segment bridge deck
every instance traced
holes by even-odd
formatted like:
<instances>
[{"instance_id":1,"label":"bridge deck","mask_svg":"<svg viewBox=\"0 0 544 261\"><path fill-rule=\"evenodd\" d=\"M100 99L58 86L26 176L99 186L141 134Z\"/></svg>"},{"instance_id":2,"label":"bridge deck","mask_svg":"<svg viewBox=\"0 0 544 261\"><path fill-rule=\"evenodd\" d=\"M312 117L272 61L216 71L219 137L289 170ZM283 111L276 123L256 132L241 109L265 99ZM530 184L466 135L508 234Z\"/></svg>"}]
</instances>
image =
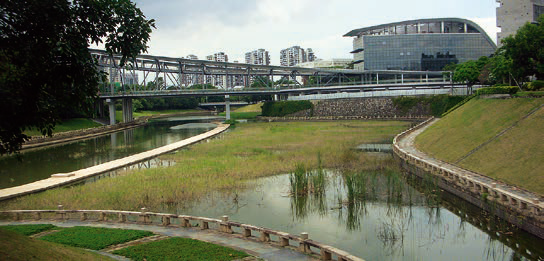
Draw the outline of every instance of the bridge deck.
<instances>
[{"instance_id":1,"label":"bridge deck","mask_svg":"<svg viewBox=\"0 0 544 261\"><path fill-rule=\"evenodd\" d=\"M181 148L198 142L210 138L223 132L229 128L230 124L220 124L214 129L202 134L151 150L130 156L87 168L68 173L64 173L54 174L49 178L23 185L0 190L0 201L7 199L37 192L74 183L88 178L94 176L139 163L169 152L177 150Z\"/></svg>"}]
</instances>

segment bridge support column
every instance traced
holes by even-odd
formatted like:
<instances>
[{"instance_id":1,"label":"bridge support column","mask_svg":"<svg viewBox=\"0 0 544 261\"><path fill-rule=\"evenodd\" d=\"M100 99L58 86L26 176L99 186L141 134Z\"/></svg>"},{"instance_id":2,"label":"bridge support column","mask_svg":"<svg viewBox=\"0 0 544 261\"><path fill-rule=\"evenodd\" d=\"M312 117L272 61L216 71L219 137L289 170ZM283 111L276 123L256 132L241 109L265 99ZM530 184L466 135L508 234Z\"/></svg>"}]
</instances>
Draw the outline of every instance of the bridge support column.
<instances>
[{"instance_id":1,"label":"bridge support column","mask_svg":"<svg viewBox=\"0 0 544 261\"><path fill-rule=\"evenodd\" d=\"M230 120L231 119L230 110L230 97L229 95L225 95L225 108L226 116L226 120Z\"/></svg>"},{"instance_id":2,"label":"bridge support column","mask_svg":"<svg viewBox=\"0 0 544 261\"><path fill-rule=\"evenodd\" d=\"M110 125L114 125L115 123L115 101L112 99L106 99L106 103L108 103L109 111L109 119L110 119L109 123Z\"/></svg>"},{"instance_id":3,"label":"bridge support column","mask_svg":"<svg viewBox=\"0 0 544 261\"><path fill-rule=\"evenodd\" d=\"M132 98L124 98L123 97L122 102L123 121L124 123L128 122L133 121L133 116L132 107L133 109L132 102Z\"/></svg>"},{"instance_id":4,"label":"bridge support column","mask_svg":"<svg viewBox=\"0 0 544 261\"><path fill-rule=\"evenodd\" d=\"M274 94L273 99L275 101L279 101L279 99L278 94Z\"/></svg>"}]
</instances>

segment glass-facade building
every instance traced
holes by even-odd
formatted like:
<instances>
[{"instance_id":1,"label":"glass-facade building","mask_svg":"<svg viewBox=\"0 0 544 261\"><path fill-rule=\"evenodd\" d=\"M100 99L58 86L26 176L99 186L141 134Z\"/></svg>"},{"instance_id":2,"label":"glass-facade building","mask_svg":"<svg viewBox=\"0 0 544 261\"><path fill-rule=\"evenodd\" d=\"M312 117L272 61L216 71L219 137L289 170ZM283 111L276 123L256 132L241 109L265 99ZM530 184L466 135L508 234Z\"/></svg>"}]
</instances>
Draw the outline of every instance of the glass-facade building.
<instances>
[{"instance_id":1,"label":"glass-facade building","mask_svg":"<svg viewBox=\"0 0 544 261\"><path fill-rule=\"evenodd\" d=\"M468 20L456 18L444 18L442 19L428 19L414 20L356 29L344 35L346 37L354 37L353 43L354 69L361 70L396 70L419 71L440 71L449 63L460 63L470 60L475 60L482 56L488 56L494 53L496 46L483 29L473 22Z\"/></svg>"}]
</instances>

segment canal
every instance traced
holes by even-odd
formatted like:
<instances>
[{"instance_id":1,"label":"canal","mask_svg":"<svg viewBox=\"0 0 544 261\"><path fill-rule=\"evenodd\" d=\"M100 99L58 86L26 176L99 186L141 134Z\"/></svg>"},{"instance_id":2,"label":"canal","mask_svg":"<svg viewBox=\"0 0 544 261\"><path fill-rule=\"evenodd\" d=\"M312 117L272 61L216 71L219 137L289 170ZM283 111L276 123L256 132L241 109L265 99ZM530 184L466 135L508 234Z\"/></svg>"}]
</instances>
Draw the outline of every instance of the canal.
<instances>
[{"instance_id":1,"label":"canal","mask_svg":"<svg viewBox=\"0 0 544 261\"><path fill-rule=\"evenodd\" d=\"M215 125L208 122L218 117L210 116L188 116L184 117L174 117L152 120L146 125L136 128L117 132L99 137L35 149L26 150L21 153L19 158L15 156L6 156L0 157L0 189L21 185L47 178L56 173L65 173L85 168L128 156L162 146L197 135L215 128Z\"/></svg>"}]
</instances>

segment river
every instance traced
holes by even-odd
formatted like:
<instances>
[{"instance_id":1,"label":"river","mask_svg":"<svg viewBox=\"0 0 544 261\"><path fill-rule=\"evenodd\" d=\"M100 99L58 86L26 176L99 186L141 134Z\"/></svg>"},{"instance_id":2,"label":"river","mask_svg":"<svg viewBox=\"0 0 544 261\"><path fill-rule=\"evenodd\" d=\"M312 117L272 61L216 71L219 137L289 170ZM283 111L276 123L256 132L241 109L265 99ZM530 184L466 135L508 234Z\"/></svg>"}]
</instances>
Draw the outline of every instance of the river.
<instances>
[{"instance_id":1,"label":"river","mask_svg":"<svg viewBox=\"0 0 544 261\"><path fill-rule=\"evenodd\" d=\"M21 152L20 157L14 156L6 156L0 157L0 189L16 186L47 178L52 174L69 172L85 168L128 156L162 146L197 135L216 127L208 121L218 118L210 116L187 116L185 117L174 117L152 120L146 125L136 128L117 132L103 136L40 148L25 150Z\"/></svg>"}]
</instances>

